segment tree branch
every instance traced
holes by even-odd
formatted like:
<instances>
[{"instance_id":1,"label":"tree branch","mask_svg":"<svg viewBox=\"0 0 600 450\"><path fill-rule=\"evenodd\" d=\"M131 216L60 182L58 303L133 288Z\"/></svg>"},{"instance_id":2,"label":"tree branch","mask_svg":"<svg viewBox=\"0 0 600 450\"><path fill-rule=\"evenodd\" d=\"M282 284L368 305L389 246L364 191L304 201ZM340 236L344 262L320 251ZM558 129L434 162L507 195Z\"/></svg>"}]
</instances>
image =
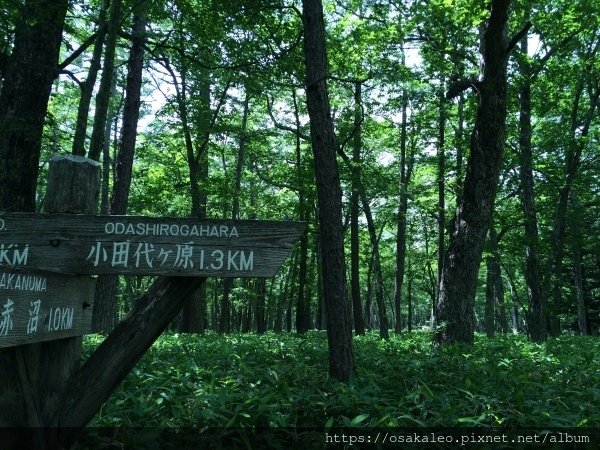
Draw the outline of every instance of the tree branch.
<instances>
[{"instance_id":1,"label":"tree branch","mask_svg":"<svg viewBox=\"0 0 600 450\"><path fill-rule=\"evenodd\" d=\"M301 132L300 130L290 126L279 123L275 117L272 110L273 104L273 100L271 102L267 94L266 98L267 106L267 111L275 127L276 128L281 130L290 132L297 136L306 141L310 141L310 136Z\"/></svg>"},{"instance_id":2,"label":"tree branch","mask_svg":"<svg viewBox=\"0 0 600 450\"><path fill-rule=\"evenodd\" d=\"M87 38L80 46L80 47L68 56L63 62L58 65L57 69L60 73L62 71L83 53L86 49L90 47L94 41L98 32L95 32Z\"/></svg>"},{"instance_id":3,"label":"tree branch","mask_svg":"<svg viewBox=\"0 0 600 450\"><path fill-rule=\"evenodd\" d=\"M507 55L511 53L514 48L523 37L527 34L532 25L531 21L527 21L521 30L512 38L507 47L506 52Z\"/></svg>"},{"instance_id":4,"label":"tree branch","mask_svg":"<svg viewBox=\"0 0 600 450\"><path fill-rule=\"evenodd\" d=\"M454 98L458 96L463 92L471 87L477 90L479 81L476 76L471 76L471 77L464 79L452 81L449 85L448 90L445 95L445 99L450 99Z\"/></svg>"},{"instance_id":5,"label":"tree branch","mask_svg":"<svg viewBox=\"0 0 600 450\"><path fill-rule=\"evenodd\" d=\"M64 69L60 71L61 74L65 74L66 75L70 78L81 88L82 88L83 84L71 71Z\"/></svg>"}]
</instances>

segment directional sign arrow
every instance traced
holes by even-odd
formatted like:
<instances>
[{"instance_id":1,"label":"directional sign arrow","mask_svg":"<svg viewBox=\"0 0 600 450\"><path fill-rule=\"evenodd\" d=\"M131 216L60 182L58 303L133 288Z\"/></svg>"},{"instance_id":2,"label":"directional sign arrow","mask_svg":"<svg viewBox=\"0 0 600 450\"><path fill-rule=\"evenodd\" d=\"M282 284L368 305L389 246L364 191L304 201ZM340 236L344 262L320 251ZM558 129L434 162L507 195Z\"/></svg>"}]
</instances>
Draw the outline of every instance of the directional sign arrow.
<instances>
[{"instance_id":1,"label":"directional sign arrow","mask_svg":"<svg viewBox=\"0 0 600 450\"><path fill-rule=\"evenodd\" d=\"M293 221L213 220L132 216L110 216L21 213L5 213L0 215L0 265L40 269L55 272L75 274L116 274L245 277L273 277L306 228L306 223Z\"/></svg>"}]
</instances>

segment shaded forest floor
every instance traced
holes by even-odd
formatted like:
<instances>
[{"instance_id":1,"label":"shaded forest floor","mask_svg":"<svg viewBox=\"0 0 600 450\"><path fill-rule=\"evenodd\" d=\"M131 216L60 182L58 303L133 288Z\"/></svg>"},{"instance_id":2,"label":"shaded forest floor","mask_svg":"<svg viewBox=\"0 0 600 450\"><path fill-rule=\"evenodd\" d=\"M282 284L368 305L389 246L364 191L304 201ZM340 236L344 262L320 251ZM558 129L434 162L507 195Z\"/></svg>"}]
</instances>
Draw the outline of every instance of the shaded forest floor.
<instances>
[{"instance_id":1,"label":"shaded forest floor","mask_svg":"<svg viewBox=\"0 0 600 450\"><path fill-rule=\"evenodd\" d=\"M355 338L357 373L351 385L347 386L327 379L327 341L325 333L315 331L302 336L294 334L234 334L225 336L209 333L201 336L166 334L159 339L104 406L92 426L127 427L131 426L182 427L271 426L284 427L362 426L369 427L459 426L554 427L600 426L600 338L565 336L540 345L531 343L521 336L500 336L490 340L478 335L475 346L454 346L436 350L431 347L431 334L423 332L404 333L384 342L374 333ZM83 343L88 354L101 340L101 336L87 336Z\"/></svg>"}]
</instances>

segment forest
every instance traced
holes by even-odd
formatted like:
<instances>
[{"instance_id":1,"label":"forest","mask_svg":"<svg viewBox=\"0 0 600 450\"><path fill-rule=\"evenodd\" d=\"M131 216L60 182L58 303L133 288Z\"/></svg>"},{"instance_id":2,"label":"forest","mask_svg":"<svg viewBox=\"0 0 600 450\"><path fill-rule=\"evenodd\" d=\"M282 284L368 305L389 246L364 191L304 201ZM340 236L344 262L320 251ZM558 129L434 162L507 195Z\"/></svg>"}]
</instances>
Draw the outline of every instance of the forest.
<instances>
[{"instance_id":1,"label":"forest","mask_svg":"<svg viewBox=\"0 0 600 450\"><path fill-rule=\"evenodd\" d=\"M129 215L204 219L302 221L308 226L274 278L208 278L181 302L182 308L127 379L113 379L102 402L86 418L100 426L317 426L599 426L600 382L597 336L600 332L600 154L600 4L592 0L257 0L220 2L212 0L0 0L0 211L9 212L43 211L49 163L57 154L82 156L101 164L99 215ZM157 282L153 277L102 275L97 278L91 334L83 339L84 360L112 333ZM19 358L0 348L0 361Z\"/></svg>"}]
</instances>

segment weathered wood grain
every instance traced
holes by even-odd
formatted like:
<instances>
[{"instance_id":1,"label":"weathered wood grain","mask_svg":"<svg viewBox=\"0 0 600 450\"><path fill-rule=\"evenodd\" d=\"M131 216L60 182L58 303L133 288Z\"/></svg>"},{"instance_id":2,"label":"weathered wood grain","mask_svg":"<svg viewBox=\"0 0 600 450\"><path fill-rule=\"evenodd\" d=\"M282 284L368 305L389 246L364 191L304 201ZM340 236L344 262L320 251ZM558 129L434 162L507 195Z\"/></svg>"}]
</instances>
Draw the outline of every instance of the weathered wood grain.
<instances>
[{"instance_id":1,"label":"weathered wood grain","mask_svg":"<svg viewBox=\"0 0 600 450\"><path fill-rule=\"evenodd\" d=\"M83 335L89 332L91 326L93 297L95 281L92 277L62 275L26 270L13 270L0 267L0 347L8 347Z\"/></svg>"},{"instance_id":2,"label":"weathered wood grain","mask_svg":"<svg viewBox=\"0 0 600 450\"><path fill-rule=\"evenodd\" d=\"M273 277L306 227L304 222L285 221L221 220L205 220L174 218L157 218L134 216L107 216L18 213L0 214L0 264L15 267L27 267L70 274L127 274L240 277Z\"/></svg>"}]
</instances>

